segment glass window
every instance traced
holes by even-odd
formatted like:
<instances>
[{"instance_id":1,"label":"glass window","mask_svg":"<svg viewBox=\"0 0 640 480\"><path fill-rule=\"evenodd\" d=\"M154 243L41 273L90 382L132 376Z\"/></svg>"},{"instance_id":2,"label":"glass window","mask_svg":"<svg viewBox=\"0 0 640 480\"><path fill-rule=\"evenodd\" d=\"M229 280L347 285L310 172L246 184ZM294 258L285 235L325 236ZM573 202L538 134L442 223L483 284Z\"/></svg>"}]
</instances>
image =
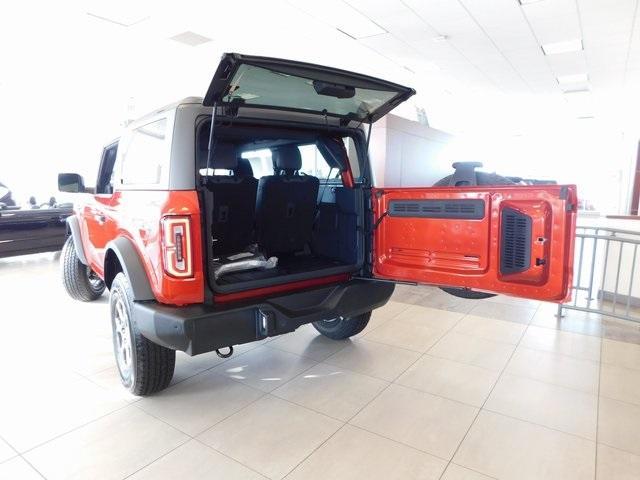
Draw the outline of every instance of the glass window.
<instances>
[{"instance_id":1,"label":"glass window","mask_svg":"<svg viewBox=\"0 0 640 480\"><path fill-rule=\"evenodd\" d=\"M376 90L356 87L350 92L344 92L350 98L340 98L322 93L323 87L327 88L328 84L297 76L283 73L260 67L244 64L239 67L230 83L229 92L224 98L224 102L238 101L247 106L256 105L298 109L347 116L363 119L398 95L398 91Z\"/></svg>"},{"instance_id":2,"label":"glass window","mask_svg":"<svg viewBox=\"0 0 640 480\"><path fill-rule=\"evenodd\" d=\"M361 176L360 164L359 161L357 147L355 142L352 137L343 137L343 141L346 149L351 170L354 180L360 180Z\"/></svg>"},{"instance_id":3,"label":"glass window","mask_svg":"<svg viewBox=\"0 0 640 480\"><path fill-rule=\"evenodd\" d=\"M167 155L167 149L165 141L166 135L167 119L161 119L133 130L122 164L122 184L129 184L150 185L159 183L162 175L162 166Z\"/></svg>"},{"instance_id":4,"label":"glass window","mask_svg":"<svg viewBox=\"0 0 640 480\"><path fill-rule=\"evenodd\" d=\"M329 175L331 170L329 166L315 144L297 146L301 152L302 166L299 173L326 179ZM259 178L265 176L274 174L272 158L272 153L270 149L261 149L259 150L242 152L242 158L249 160L253 170L254 177ZM331 172L331 178L335 178L339 176L339 169L334 168Z\"/></svg>"}]
</instances>

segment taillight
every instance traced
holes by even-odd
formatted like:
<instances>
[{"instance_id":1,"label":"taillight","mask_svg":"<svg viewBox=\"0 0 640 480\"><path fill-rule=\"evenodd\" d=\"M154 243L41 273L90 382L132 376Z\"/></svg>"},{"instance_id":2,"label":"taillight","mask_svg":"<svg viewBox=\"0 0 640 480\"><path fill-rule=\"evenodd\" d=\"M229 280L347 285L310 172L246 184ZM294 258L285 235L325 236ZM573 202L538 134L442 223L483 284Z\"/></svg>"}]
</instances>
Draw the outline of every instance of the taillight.
<instances>
[{"instance_id":1,"label":"taillight","mask_svg":"<svg viewBox=\"0 0 640 480\"><path fill-rule=\"evenodd\" d=\"M189 216L166 216L161 220L163 241L162 242L164 264L164 269L167 274L173 277L180 278L187 278L193 276L191 237L191 220Z\"/></svg>"}]
</instances>

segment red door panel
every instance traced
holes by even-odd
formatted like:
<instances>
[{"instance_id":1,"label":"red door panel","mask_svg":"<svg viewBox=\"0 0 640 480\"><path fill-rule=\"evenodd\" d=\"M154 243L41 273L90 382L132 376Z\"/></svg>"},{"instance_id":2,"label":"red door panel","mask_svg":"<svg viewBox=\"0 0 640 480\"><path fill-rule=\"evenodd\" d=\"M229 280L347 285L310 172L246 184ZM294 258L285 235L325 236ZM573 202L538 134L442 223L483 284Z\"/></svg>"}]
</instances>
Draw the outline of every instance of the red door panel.
<instances>
[{"instance_id":1,"label":"red door panel","mask_svg":"<svg viewBox=\"0 0 640 480\"><path fill-rule=\"evenodd\" d=\"M575 186L544 185L540 186L502 186L403 188L373 189L374 214L377 224L374 231L374 276L385 279L448 286L457 286L541 300L562 301L569 295L573 266L573 253L577 198Z\"/></svg>"}]
</instances>

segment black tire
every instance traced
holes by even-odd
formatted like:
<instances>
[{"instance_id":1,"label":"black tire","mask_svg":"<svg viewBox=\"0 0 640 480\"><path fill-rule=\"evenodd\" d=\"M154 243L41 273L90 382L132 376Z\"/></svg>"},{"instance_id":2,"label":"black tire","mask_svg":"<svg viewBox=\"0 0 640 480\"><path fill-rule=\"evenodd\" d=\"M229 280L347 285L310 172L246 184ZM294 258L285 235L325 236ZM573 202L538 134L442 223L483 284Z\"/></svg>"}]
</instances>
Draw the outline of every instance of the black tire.
<instances>
[{"instance_id":1,"label":"black tire","mask_svg":"<svg viewBox=\"0 0 640 480\"><path fill-rule=\"evenodd\" d=\"M122 384L134 395L146 396L165 389L170 383L174 373L176 355L174 350L156 344L145 338L139 331L133 314L132 303L133 296L130 284L124 273L118 273L114 279L110 291L110 310L113 339L114 353Z\"/></svg>"},{"instance_id":2,"label":"black tire","mask_svg":"<svg viewBox=\"0 0 640 480\"><path fill-rule=\"evenodd\" d=\"M335 319L313 322L313 325L319 333L327 337L336 340L340 340L348 338L357 334L364 330L368 323L371 315L371 311L354 317L340 317Z\"/></svg>"},{"instance_id":3,"label":"black tire","mask_svg":"<svg viewBox=\"0 0 640 480\"><path fill-rule=\"evenodd\" d=\"M489 293L477 291L472 290L467 288L445 287L440 287L440 289L447 293L460 298L469 299L476 299L474 300L490 298L496 296L496 294Z\"/></svg>"},{"instance_id":4,"label":"black tire","mask_svg":"<svg viewBox=\"0 0 640 480\"><path fill-rule=\"evenodd\" d=\"M479 185L515 185L515 182L505 177L492 173L481 172L477 171L476 174L476 183ZM436 182L433 186L449 186L449 183L453 175L449 175Z\"/></svg>"},{"instance_id":5,"label":"black tire","mask_svg":"<svg viewBox=\"0 0 640 480\"><path fill-rule=\"evenodd\" d=\"M63 286L70 297L76 300L87 302L93 301L99 298L103 293L106 287L103 281L87 266L82 263L77 256L73 240L71 236L66 241L61 252L60 259Z\"/></svg>"},{"instance_id":6,"label":"black tire","mask_svg":"<svg viewBox=\"0 0 640 480\"><path fill-rule=\"evenodd\" d=\"M439 287L447 293L460 298L476 300L490 298L496 296L495 294L475 291L467 288ZM508 178L496 174L476 171L476 183L479 185L514 185L517 183ZM443 178L434 184L434 186L449 186L452 175Z\"/></svg>"}]
</instances>

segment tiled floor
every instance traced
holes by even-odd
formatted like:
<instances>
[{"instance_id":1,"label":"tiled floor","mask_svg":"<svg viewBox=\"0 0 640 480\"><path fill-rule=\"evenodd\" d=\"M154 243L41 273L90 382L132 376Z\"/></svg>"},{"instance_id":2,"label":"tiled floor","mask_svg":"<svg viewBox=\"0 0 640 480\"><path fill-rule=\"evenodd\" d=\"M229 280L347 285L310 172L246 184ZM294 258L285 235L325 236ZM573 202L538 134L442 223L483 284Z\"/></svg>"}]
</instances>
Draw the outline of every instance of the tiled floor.
<instances>
[{"instance_id":1,"label":"tiled floor","mask_svg":"<svg viewBox=\"0 0 640 480\"><path fill-rule=\"evenodd\" d=\"M73 303L62 291L53 255L41 255L0 261L1 329L0 479L265 479L442 479L446 480L517 479L639 479L640 473L640 330L638 325L571 312L558 323L554 306L504 297L475 301L459 299L432 288L398 286L392 302L374 313L368 329L351 341L334 342L318 335L311 327L271 340L243 346L227 361L210 354L192 358L179 354L173 386L157 396L139 399L126 393L119 385L112 357L106 297L92 304Z\"/></svg>"}]
</instances>

